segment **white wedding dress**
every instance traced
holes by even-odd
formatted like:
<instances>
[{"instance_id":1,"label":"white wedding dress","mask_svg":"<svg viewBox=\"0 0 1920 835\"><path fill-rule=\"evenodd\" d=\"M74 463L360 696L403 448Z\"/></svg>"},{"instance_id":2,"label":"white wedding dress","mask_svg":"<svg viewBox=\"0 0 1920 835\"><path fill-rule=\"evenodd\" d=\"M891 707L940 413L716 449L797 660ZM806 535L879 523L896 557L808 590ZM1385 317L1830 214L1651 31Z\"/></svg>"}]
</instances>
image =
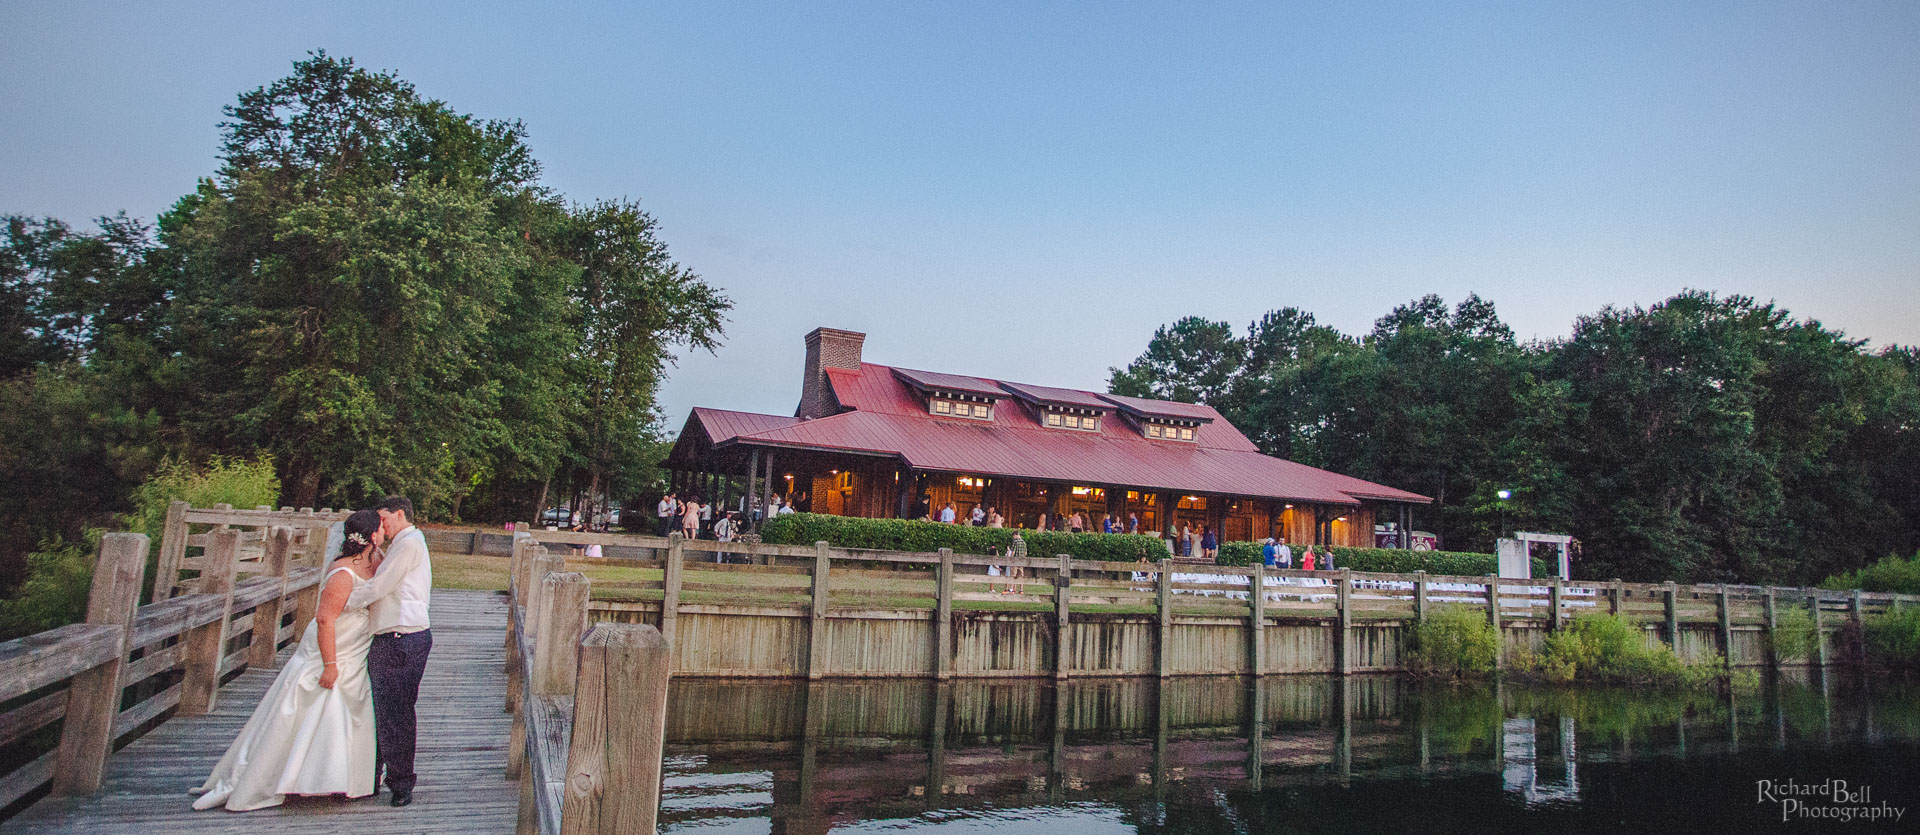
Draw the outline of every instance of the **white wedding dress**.
<instances>
[{"instance_id":1,"label":"white wedding dress","mask_svg":"<svg viewBox=\"0 0 1920 835\"><path fill-rule=\"evenodd\" d=\"M313 795L343 794L351 799L372 794L375 783L375 730L370 683L365 663L372 636L366 607L344 611L334 620L338 675L334 688L323 688L317 683L324 666L318 650L317 623L310 623L298 646L245 725L198 792L205 792L192 804L196 810L223 807L231 811L247 811L281 805L288 794ZM367 582L343 566L328 574L321 587L337 572L347 571L356 585Z\"/></svg>"}]
</instances>

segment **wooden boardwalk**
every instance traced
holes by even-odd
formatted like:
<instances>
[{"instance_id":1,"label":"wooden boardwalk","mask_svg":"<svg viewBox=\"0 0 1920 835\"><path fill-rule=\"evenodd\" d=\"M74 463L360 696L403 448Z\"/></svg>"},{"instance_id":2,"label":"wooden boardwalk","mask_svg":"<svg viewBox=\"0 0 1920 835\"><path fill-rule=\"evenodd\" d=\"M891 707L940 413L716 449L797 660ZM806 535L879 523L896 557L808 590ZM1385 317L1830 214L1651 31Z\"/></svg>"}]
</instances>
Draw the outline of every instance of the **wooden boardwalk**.
<instances>
[{"instance_id":1,"label":"wooden boardwalk","mask_svg":"<svg viewBox=\"0 0 1920 835\"><path fill-rule=\"evenodd\" d=\"M500 833L514 830L519 800L518 787L504 778L510 719L504 712L503 633L506 623L506 601L496 593L434 590L431 615L435 642L420 692L418 782L412 807L391 809L386 793L354 801L331 798L290 798L285 806L253 812L193 811L187 790L204 779L243 725L279 670L249 670L221 689L216 711L206 716L171 719L110 757L102 791L87 797L46 797L0 827L4 833L137 833L141 835L180 833Z\"/></svg>"}]
</instances>

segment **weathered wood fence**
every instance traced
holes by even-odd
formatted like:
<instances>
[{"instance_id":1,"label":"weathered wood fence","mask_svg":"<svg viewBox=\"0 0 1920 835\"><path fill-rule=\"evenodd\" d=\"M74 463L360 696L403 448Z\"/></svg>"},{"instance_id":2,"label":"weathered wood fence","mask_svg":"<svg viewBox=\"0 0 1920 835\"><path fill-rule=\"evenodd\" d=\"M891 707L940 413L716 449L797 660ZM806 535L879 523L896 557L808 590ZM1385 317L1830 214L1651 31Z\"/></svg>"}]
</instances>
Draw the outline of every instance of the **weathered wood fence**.
<instances>
[{"instance_id":1,"label":"weathered wood fence","mask_svg":"<svg viewBox=\"0 0 1920 835\"><path fill-rule=\"evenodd\" d=\"M1828 664L1831 651L1837 634L1878 613L1914 603L1915 596L1760 586L1655 584L1379 573L1087 561L1060 556L1023 558L796 546L550 531L536 534L545 550L595 544L630 557L584 561L661 570L660 579L596 584L590 607L596 619L655 624L673 649L676 675L793 677L1191 675L1398 671L1407 630L1435 606L1464 606L1480 611L1501 628L1508 654L1536 648L1546 635L1586 610L1618 613L1642 624L1650 641L1664 641L1692 660L1717 652L1731 666L1778 663L1771 638L1780 615L1792 606L1811 610L1822 636L1813 663Z\"/></svg>"},{"instance_id":2,"label":"weathered wood fence","mask_svg":"<svg viewBox=\"0 0 1920 835\"><path fill-rule=\"evenodd\" d=\"M589 582L583 574L564 571L562 559L543 552L532 539L520 539L513 550L507 637L507 709L514 714L506 776L521 781L520 833L652 833L657 829L670 654L660 632L651 626L598 623L588 628Z\"/></svg>"},{"instance_id":3,"label":"weathered wood fence","mask_svg":"<svg viewBox=\"0 0 1920 835\"><path fill-rule=\"evenodd\" d=\"M319 514L297 511L192 509L176 502L170 514L148 605L140 605L151 543L145 534L109 533L101 541L84 621L0 644L0 745L26 751L22 763L0 778L0 808L47 787L59 795L97 792L110 751L171 715L202 715L214 709L222 681L248 667L273 667L279 647L298 640L317 608L324 533ZM204 532L191 532L189 525L208 526Z\"/></svg>"}]
</instances>

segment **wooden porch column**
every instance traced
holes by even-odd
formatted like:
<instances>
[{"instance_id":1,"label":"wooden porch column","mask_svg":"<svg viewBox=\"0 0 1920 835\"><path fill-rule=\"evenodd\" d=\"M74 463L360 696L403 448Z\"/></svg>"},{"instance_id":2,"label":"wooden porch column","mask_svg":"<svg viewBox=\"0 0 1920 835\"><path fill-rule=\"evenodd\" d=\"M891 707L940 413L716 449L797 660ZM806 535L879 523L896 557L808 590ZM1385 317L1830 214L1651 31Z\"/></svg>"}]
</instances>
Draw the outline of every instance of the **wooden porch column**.
<instances>
[{"instance_id":1,"label":"wooden porch column","mask_svg":"<svg viewBox=\"0 0 1920 835\"><path fill-rule=\"evenodd\" d=\"M896 489L896 519L909 519L911 513L914 487L917 483L917 476L911 467L896 470L899 479Z\"/></svg>"},{"instance_id":2,"label":"wooden porch column","mask_svg":"<svg viewBox=\"0 0 1920 835\"><path fill-rule=\"evenodd\" d=\"M758 532L760 522L754 517L753 506L759 495L757 480L760 454L759 449L753 449L750 455L748 464L744 495L747 497L745 518L750 530ZM763 516L766 505L761 504Z\"/></svg>"},{"instance_id":3,"label":"wooden porch column","mask_svg":"<svg viewBox=\"0 0 1920 835\"><path fill-rule=\"evenodd\" d=\"M763 505L769 513L772 508L772 498L774 494L775 472L774 466L775 456L773 450L767 450L765 454L765 478L763 482Z\"/></svg>"}]
</instances>

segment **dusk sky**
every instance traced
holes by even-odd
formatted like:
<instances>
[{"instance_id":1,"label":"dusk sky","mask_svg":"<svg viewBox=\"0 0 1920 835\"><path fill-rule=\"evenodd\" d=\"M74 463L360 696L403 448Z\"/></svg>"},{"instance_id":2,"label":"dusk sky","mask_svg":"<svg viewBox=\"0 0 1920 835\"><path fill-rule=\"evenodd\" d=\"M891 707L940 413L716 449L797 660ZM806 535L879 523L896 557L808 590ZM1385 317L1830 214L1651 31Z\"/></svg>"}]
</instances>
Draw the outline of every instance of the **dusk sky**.
<instances>
[{"instance_id":1,"label":"dusk sky","mask_svg":"<svg viewBox=\"0 0 1920 835\"><path fill-rule=\"evenodd\" d=\"M317 48L398 74L463 113L524 120L549 185L576 201L631 196L658 219L673 255L735 300L723 349L682 359L662 395L670 431L697 405L790 414L798 396L803 334L818 324L866 332L869 361L1094 390L1141 351L1156 327L1191 314L1245 325L1269 309L1293 305L1350 334L1423 293L1490 298L1522 339L1566 336L1575 317L1610 305L1652 304L1688 287L1768 299L1876 345L1920 343L1920 2L1396 4L626 4L125 4L8 2L0 10L0 213L50 214L78 224L119 210L150 220L215 169L221 108Z\"/></svg>"}]
</instances>

